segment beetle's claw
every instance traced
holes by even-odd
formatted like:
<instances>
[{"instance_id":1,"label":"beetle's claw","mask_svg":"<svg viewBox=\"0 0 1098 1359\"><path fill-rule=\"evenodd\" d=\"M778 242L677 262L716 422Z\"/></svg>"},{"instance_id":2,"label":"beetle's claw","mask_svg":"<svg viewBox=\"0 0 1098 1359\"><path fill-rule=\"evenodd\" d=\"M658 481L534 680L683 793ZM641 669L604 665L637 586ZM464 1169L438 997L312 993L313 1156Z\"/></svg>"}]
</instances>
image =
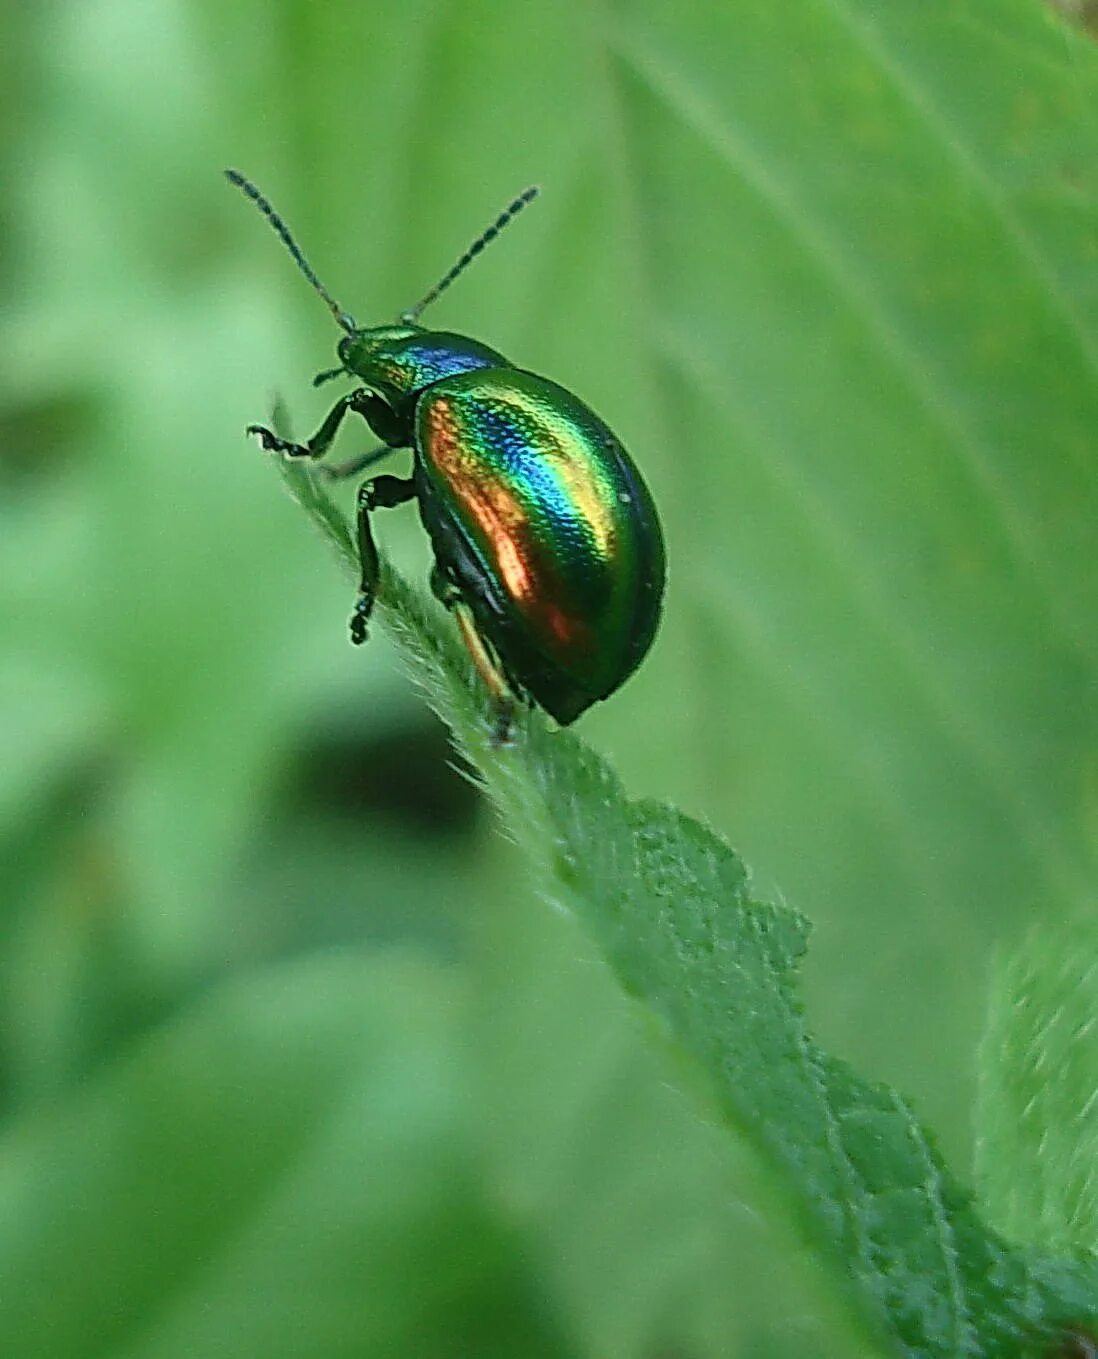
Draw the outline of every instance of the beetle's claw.
<instances>
[{"instance_id":1,"label":"beetle's claw","mask_svg":"<svg viewBox=\"0 0 1098 1359\"><path fill-rule=\"evenodd\" d=\"M249 425L246 429L246 436L258 436L264 449L270 452L280 442L277 437L268 428L257 425Z\"/></svg>"}]
</instances>

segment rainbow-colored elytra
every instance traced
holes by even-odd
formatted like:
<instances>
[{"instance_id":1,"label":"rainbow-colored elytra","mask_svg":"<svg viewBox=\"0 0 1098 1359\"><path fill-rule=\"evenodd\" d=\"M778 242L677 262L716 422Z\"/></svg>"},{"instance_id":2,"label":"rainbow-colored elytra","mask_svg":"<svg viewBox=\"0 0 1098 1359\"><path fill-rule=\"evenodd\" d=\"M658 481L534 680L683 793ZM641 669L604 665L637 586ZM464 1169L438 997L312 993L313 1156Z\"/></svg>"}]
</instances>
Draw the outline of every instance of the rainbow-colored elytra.
<instances>
[{"instance_id":1,"label":"rainbow-colored elytra","mask_svg":"<svg viewBox=\"0 0 1098 1359\"><path fill-rule=\"evenodd\" d=\"M515 369L481 369L438 382L422 394L416 408L416 448L428 494L419 496L424 522L437 547L453 553L452 534L459 537L474 578L463 583L486 593L477 620L486 632L506 631L501 653L516 682L564 724L623 684L649 650L658 624L664 577L664 548L654 504L632 460L605 424L569 391L546 379Z\"/></svg>"}]
</instances>

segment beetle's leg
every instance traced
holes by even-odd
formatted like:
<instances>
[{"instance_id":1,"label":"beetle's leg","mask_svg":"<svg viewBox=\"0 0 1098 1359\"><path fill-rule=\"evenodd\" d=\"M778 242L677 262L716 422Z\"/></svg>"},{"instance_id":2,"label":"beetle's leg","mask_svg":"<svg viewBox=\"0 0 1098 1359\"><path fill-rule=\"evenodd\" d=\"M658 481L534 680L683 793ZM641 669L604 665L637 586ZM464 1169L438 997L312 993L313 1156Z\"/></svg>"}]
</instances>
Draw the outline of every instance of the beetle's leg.
<instances>
[{"instance_id":1,"label":"beetle's leg","mask_svg":"<svg viewBox=\"0 0 1098 1359\"><path fill-rule=\"evenodd\" d=\"M352 392L340 398L330 411L315 434L303 445L281 438L265 427L256 425L248 426L246 433L258 435L265 451L276 452L292 458L321 458L328 450L346 414L354 408L357 392Z\"/></svg>"},{"instance_id":2,"label":"beetle's leg","mask_svg":"<svg viewBox=\"0 0 1098 1359\"><path fill-rule=\"evenodd\" d=\"M364 388L358 388L340 398L331 409L315 434L303 444L283 439L264 426L249 425L246 433L258 435L265 451L276 452L292 458L320 459L327 453L346 414L353 411L363 416L375 434L389 446L405 446L408 441L400 424L389 406L373 393Z\"/></svg>"},{"instance_id":3,"label":"beetle's leg","mask_svg":"<svg viewBox=\"0 0 1098 1359\"><path fill-rule=\"evenodd\" d=\"M360 591L350 622L351 641L357 645L366 640L368 620L376 597L380 571L380 564L369 516L374 509L395 507L415 497L415 486L412 478L402 479L387 474L366 481L359 489L357 501L357 537L361 572Z\"/></svg>"},{"instance_id":4,"label":"beetle's leg","mask_svg":"<svg viewBox=\"0 0 1098 1359\"><path fill-rule=\"evenodd\" d=\"M430 580L432 592L455 618L460 634L476 670L489 693L495 712L495 723L492 734L492 744L499 746L510 745L515 709L515 700L506 679L477 629L472 611L459 590L445 575L436 563L432 571Z\"/></svg>"},{"instance_id":5,"label":"beetle's leg","mask_svg":"<svg viewBox=\"0 0 1098 1359\"><path fill-rule=\"evenodd\" d=\"M352 393L352 409L362 417L376 436L385 444L394 448L409 447L414 439L410 417L400 418L382 398L365 388L360 388Z\"/></svg>"},{"instance_id":6,"label":"beetle's leg","mask_svg":"<svg viewBox=\"0 0 1098 1359\"><path fill-rule=\"evenodd\" d=\"M317 470L330 480L337 480L351 477L396 451L391 445L383 444L342 462L333 464L321 464Z\"/></svg>"}]
</instances>

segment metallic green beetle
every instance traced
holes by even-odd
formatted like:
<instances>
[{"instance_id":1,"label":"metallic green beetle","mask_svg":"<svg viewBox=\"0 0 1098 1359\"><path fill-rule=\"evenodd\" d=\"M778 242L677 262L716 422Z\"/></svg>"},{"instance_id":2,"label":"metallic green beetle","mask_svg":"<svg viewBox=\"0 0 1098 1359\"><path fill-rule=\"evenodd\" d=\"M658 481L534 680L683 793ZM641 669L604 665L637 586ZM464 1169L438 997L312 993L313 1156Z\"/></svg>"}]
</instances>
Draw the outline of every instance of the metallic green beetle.
<instances>
[{"instance_id":1,"label":"metallic green beetle","mask_svg":"<svg viewBox=\"0 0 1098 1359\"><path fill-rule=\"evenodd\" d=\"M471 337L423 328L415 321L538 191L529 189L513 202L424 298L392 325L360 329L321 284L280 217L255 186L234 170L226 174L262 211L346 334L338 344L339 367L319 375L316 384L343 375L362 383L338 401L313 437L304 444L289 443L262 426L249 426L267 450L314 459L325 456L347 411L361 414L384 445L327 470L334 476L354 475L398 448L413 450L411 477L375 476L359 490L357 521L362 580L350 627L353 642L362 643L378 587L379 565L370 512L415 499L434 550L433 591L452 613L496 707L496 740L507 740L516 696L533 700L564 726L619 688L645 658L658 627L665 577L664 542L652 499L632 460L607 426L578 397L551 381L516 367L499 353Z\"/></svg>"}]
</instances>

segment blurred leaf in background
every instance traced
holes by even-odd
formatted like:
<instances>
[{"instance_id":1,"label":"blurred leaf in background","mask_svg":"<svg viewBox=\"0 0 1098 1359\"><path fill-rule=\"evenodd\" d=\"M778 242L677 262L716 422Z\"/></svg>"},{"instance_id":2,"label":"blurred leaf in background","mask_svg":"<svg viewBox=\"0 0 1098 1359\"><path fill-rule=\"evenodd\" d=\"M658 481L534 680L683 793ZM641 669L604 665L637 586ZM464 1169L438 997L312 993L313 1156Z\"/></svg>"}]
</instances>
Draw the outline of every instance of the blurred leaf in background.
<instances>
[{"instance_id":1,"label":"blurred leaf in background","mask_svg":"<svg viewBox=\"0 0 1098 1359\"><path fill-rule=\"evenodd\" d=\"M1098 60L1088 39L1032 0L930 7L843 0L503 4L496 0L343 6L228 0L62 0L5 10L0 408L0 1075L5 1236L0 1348L19 1355L564 1353L649 1358L854 1352L802 1252L752 1208L752 1172L685 1100L575 927L540 904L379 634L359 653L344 644L348 588L242 432L280 393L308 431L327 407L307 380L332 362L336 331L269 232L219 175L236 164L271 194L332 291L363 321L389 319L421 293L518 187L538 181L545 196L433 314L574 389L618 429L654 487L672 562L665 625L653 655L627 689L582 724L636 792L670 798L727 832L771 888L817 922L808 973L811 1025L836 1052L907 1091L963 1168L988 956L1026 926L1092 910L1098 815L1095 523ZM423 538L411 510L385 517L385 546L422 577Z\"/></svg>"}]
</instances>

